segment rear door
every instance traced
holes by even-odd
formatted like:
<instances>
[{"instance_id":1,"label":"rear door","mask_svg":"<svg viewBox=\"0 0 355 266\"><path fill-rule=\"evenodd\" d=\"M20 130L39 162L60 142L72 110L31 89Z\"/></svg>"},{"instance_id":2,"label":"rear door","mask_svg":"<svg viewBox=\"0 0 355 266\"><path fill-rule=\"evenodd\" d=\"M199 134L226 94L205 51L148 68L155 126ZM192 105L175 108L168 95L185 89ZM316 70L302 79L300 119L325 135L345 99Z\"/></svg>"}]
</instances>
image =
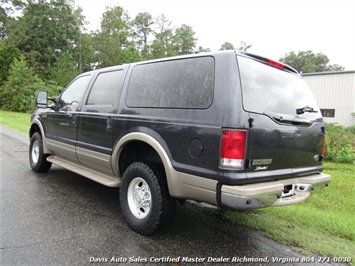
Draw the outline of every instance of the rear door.
<instances>
[{"instance_id":1,"label":"rear door","mask_svg":"<svg viewBox=\"0 0 355 266\"><path fill-rule=\"evenodd\" d=\"M286 67L276 62L259 58L250 58L246 56L238 56L238 62L240 71L243 99L243 107L250 115L251 127L249 131L247 156L249 160L248 182L261 181L280 179L321 171L322 167L321 159L324 136L324 127L321 113L313 96L303 79L291 69L281 69Z\"/></svg>"},{"instance_id":2,"label":"rear door","mask_svg":"<svg viewBox=\"0 0 355 266\"><path fill-rule=\"evenodd\" d=\"M82 106L82 108L76 119L77 127L77 145L76 150L77 156L81 164L98 171L108 174L112 174L110 161L110 157L112 153L113 145L113 123L115 114L117 114L118 102L122 87L125 71L124 67L115 69L105 70L97 74Z\"/></svg>"}]
</instances>

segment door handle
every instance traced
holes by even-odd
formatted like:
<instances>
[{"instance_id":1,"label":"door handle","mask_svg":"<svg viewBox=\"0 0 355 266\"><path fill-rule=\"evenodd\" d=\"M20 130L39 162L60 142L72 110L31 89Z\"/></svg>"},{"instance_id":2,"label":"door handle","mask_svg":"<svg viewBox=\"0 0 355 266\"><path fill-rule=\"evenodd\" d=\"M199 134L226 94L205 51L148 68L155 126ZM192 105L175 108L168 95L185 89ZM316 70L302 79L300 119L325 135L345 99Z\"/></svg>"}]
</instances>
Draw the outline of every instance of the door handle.
<instances>
[{"instance_id":1,"label":"door handle","mask_svg":"<svg viewBox=\"0 0 355 266\"><path fill-rule=\"evenodd\" d=\"M112 118L107 118L106 127L106 132L107 132L111 133L112 131Z\"/></svg>"},{"instance_id":2,"label":"door handle","mask_svg":"<svg viewBox=\"0 0 355 266\"><path fill-rule=\"evenodd\" d=\"M76 125L76 116L72 114L71 114L73 127L74 126Z\"/></svg>"}]
</instances>

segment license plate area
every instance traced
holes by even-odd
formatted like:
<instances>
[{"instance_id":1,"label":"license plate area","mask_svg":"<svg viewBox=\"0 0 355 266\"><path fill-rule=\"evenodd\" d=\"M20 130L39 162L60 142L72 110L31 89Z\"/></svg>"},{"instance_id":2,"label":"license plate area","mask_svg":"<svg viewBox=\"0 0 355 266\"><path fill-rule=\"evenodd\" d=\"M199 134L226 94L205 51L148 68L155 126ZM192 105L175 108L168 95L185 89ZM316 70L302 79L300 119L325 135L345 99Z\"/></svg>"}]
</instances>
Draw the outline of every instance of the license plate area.
<instances>
[{"instance_id":1,"label":"license plate area","mask_svg":"<svg viewBox=\"0 0 355 266\"><path fill-rule=\"evenodd\" d=\"M295 189L295 185L291 184L292 185L288 185L284 186L284 188L281 195L281 198L291 197L291 196L295 195L296 191Z\"/></svg>"}]
</instances>

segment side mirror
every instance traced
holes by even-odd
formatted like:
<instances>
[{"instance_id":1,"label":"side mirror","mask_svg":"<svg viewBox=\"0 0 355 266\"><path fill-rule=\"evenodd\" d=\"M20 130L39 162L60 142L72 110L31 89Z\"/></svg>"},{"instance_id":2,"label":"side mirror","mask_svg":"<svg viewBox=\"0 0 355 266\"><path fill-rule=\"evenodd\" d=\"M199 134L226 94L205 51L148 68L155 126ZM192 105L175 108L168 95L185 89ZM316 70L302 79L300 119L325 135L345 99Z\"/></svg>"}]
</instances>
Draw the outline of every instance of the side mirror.
<instances>
[{"instance_id":1,"label":"side mirror","mask_svg":"<svg viewBox=\"0 0 355 266\"><path fill-rule=\"evenodd\" d=\"M36 97L36 106L39 108L47 108L48 105L47 104L48 95L47 91L41 90L37 92Z\"/></svg>"}]
</instances>

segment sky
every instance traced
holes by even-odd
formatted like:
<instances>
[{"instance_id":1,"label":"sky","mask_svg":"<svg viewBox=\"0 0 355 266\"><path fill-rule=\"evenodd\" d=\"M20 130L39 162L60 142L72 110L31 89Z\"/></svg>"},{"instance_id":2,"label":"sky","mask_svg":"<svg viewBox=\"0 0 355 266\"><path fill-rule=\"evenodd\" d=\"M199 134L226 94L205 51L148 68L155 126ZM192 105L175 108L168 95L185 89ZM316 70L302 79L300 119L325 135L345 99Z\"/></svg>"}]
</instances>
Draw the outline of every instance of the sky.
<instances>
[{"instance_id":1,"label":"sky","mask_svg":"<svg viewBox=\"0 0 355 266\"><path fill-rule=\"evenodd\" d=\"M217 51L224 42L230 42L237 48L242 41L253 46L247 51L256 54L276 60L290 52L306 51L310 50L316 53L324 53L330 60L329 64L337 64L343 66L347 70L355 70L355 0L350 0L75 0L75 4L83 8L83 13L90 24L88 26L90 30L99 30L101 18L106 7L121 6L127 11L131 19L141 12L148 12L154 17L164 14L167 18L173 22L172 26L179 27L183 24L191 26L197 39L197 47L209 48L213 51Z\"/></svg>"}]
</instances>

